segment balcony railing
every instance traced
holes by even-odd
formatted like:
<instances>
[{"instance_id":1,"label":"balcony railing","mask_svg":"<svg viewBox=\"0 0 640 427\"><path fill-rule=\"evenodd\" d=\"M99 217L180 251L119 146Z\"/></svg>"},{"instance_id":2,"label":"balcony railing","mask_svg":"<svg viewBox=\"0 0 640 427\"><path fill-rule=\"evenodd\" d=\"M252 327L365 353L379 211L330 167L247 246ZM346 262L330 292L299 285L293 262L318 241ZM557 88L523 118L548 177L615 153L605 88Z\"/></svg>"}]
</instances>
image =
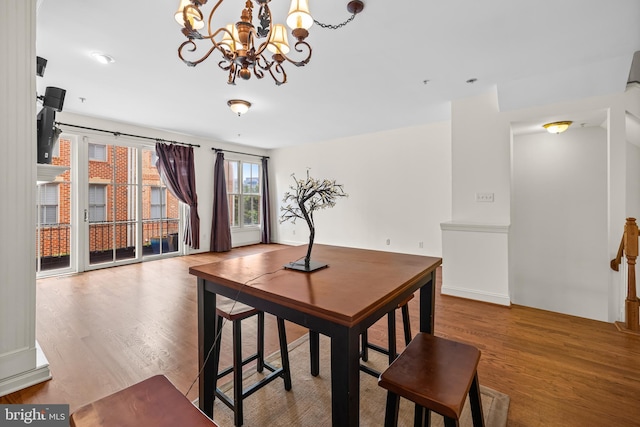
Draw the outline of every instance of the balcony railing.
<instances>
[{"instance_id":1,"label":"balcony railing","mask_svg":"<svg viewBox=\"0 0 640 427\"><path fill-rule=\"evenodd\" d=\"M137 221L123 221L121 222L94 222L89 224L89 259L91 264L110 262L117 260L136 258L135 246ZM71 237L71 225L67 223L43 224L39 229L39 240L38 244L40 260L40 271L70 267ZM148 255L174 252L178 252L178 235L179 219L166 219L162 220L143 220L142 255Z\"/></svg>"},{"instance_id":2,"label":"balcony railing","mask_svg":"<svg viewBox=\"0 0 640 427\"><path fill-rule=\"evenodd\" d=\"M56 223L54 224L45 224L40 226L39 231L39 239L38 244L40 259L40 271L70 267L70 261L69 257L70 251L70 241L71 227L69 223Z\"/></svg>"}]
</instances>

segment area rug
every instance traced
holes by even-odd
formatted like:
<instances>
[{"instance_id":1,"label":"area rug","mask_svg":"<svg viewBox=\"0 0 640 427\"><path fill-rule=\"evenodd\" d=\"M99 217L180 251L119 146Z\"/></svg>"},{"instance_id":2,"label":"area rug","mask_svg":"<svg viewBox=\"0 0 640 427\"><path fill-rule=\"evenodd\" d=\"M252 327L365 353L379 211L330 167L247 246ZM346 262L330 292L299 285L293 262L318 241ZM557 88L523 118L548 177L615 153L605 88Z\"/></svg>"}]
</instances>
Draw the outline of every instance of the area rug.
<instances>
[{"instance_id":1,"label":"area rug","mask_svg":"<svg viewBox=\"0 0 640 427\"><path fill-rule=\"evenodd\" d=\"M290 344L289 352L292 382L292 389L288 392L284 390L284 382L278 378L244 400L244 427L280 426L285 427L322 427L331 425L330 378L330 339L321 335L320 354L320 375L314 378L310 373L308 337L306 335ZM360 426L383 426L386 398L386 391L377 385L377 379L361 371L360 376ZM506 427L509 402L509 396L481 385L481 397L486 427ZM233 412L216 398L214 406L214 421L221 427L233 427ZM400 406L399 426L413 426L413 404L402 398ZM379 371L387 366L387 356L370 350L368 365ZM468 398L461 417L461 427L472 426ZM252 369L246 373L244 380L245 387L256 381L263 376ZM431 426L444 426L442 416L432 413ZM278 367L280 360L278 352L269 356L268 360ZM220 386L228 395L232 395L232 381Z\"/></svg>"}]
</instances>

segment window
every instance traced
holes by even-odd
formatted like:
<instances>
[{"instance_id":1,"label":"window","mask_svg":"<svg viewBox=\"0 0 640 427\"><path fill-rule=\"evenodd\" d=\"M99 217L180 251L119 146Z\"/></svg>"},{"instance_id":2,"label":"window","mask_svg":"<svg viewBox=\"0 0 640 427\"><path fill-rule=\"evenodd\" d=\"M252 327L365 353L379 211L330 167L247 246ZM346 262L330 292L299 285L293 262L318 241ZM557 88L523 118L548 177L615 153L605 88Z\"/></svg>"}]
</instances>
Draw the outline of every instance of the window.
<instances>
[{"instance_id":1,"label":"window","mask_svg":"<svg viewBox=\"0 0 640 427\"><path fill-rule=\"evenodd\" d=\"M260 164L237 161L225 160L225 171L229 206L230 222L232 227L248 227L260 225L260 201L261 195Z\"/></svg>"},{"instance_id":2,"label":"window","mask_svg":"<svg viewBox=\"0 0 640 427\"><path fill-rule=\"evenodd\" d=\"M107 151L105 145L88 143L88 154L89 160L102 161L107 161L106 155Z\"/></svg>"},{"instance_id":3,"label":"window","mask_svg":"<svg viewBox=\"0 0 640 427\"><path fill-rule=\"evenodd\" d=\"M96 184L89 184L89 222L103 222L107 220L106 213L106 185Z\"/></svg>"},{"instance_id":4,"label":"window","mask_svg":"<svg viewBox=\"0 0 640 427\"><path fill-rule=\"evenodd\" d=\"M151 198L150 219L162 219L166 217L165 213L166 211L166 188L160 187L151 187Z\"/></svg>"},{"instance_id":5,"label":"window","mask_svg":"<svg viewBox=\"0 0 640 427\"><path fill-rule=\"evenodd\" d=\"M44 184L39 186L39 192L40 196L39 205L40 205L39 218L40 224L58 224L58 184Z\"/></svg>"}]
</instances>

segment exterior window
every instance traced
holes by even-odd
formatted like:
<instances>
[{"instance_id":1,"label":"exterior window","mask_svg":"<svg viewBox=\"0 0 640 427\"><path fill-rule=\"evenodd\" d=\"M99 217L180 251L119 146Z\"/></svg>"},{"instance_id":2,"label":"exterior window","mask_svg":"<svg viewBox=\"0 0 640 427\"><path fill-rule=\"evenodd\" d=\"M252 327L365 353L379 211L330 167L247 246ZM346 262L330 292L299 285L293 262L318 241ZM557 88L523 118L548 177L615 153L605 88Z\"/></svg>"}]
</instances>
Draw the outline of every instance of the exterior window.
<instances>
[{"instance_id":1,"label":"exterior window","mask_svg":"<svg viewBox=\"0 0 640 427\"><path fill-rule=\"evenodd\" d=\"M107 159L106 154L107 150L105 145L88 143L88 154L89 160L102 161L106 161Z\"/></svg>"},{"instance_id":2,"label":"exterior window","mask_svg":"<svg viewBox=\"0 0 640 427\"><path fill-rule=\"evenodd\" d=\"M58 224L58 184L44 184L39 186L40 196L39 204L40 208L39 216L40 224Z\"/></svg>"},{"instance_id":3,"label":"exterior window","mask_svg":"<svg viewBox=\"0 0 640 427\"><path fill-rule=\"evenodd\" d=\"M106 221L106 185L96 184L89 184L89 222L102 222Z\"/></svg>"},{"instance_id":4,"label":"exterior window","mask_svg":"<svg viewBox=\"0 0 640 427\"><path fill-rule=\"evenodd\" d=\"M151 187L151 200L150 219L162 219L167 216L163 214L166 212L166 189L162 187Z\"/></svg>"},{"instance_id":5,"label":"exterior window","mask_svg":"<svg viewBox=\"0 0 640 427\"><path fill-rule=\"evenodd\" d=\"M225 160L225 171L229 206L230 222L232 227L253 227L260 226L260 207L261 189L260 168L260 164L237 161Z\"/></svg>"}]
</instances>

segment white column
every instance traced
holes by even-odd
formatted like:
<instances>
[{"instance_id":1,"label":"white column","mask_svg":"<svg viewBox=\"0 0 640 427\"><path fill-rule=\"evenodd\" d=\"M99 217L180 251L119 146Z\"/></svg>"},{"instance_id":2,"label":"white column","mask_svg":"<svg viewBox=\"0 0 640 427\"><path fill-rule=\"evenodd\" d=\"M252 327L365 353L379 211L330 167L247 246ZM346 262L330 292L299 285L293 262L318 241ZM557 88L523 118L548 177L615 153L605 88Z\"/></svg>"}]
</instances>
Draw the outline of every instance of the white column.
<instances>
[{"instance_id":1,"label":"white column","mask_svg":"<svg viewBox=\"0 0 640 427\"><path fill-rule=\"evenodd\" d=\"M443 276L442 293L505 305L510 305L509 280L509 237L510 215L510 135L509 124L500 116L496 90L484 94L452 102L452 220L441 224L443 253Z\"/></svg>"},{"instance_id":2,"label":"white column","mask_svg":"<svg viewBox=\"0 0 640 427\"><path fill-rule=\"evenodd\" d=\"M40 357L35 338L35 226L36 124L35 48L36 0L3 0L0 4L0 96L0 284L0 396L51 378L48 366Z\"/></svg>"}]
</instances>

